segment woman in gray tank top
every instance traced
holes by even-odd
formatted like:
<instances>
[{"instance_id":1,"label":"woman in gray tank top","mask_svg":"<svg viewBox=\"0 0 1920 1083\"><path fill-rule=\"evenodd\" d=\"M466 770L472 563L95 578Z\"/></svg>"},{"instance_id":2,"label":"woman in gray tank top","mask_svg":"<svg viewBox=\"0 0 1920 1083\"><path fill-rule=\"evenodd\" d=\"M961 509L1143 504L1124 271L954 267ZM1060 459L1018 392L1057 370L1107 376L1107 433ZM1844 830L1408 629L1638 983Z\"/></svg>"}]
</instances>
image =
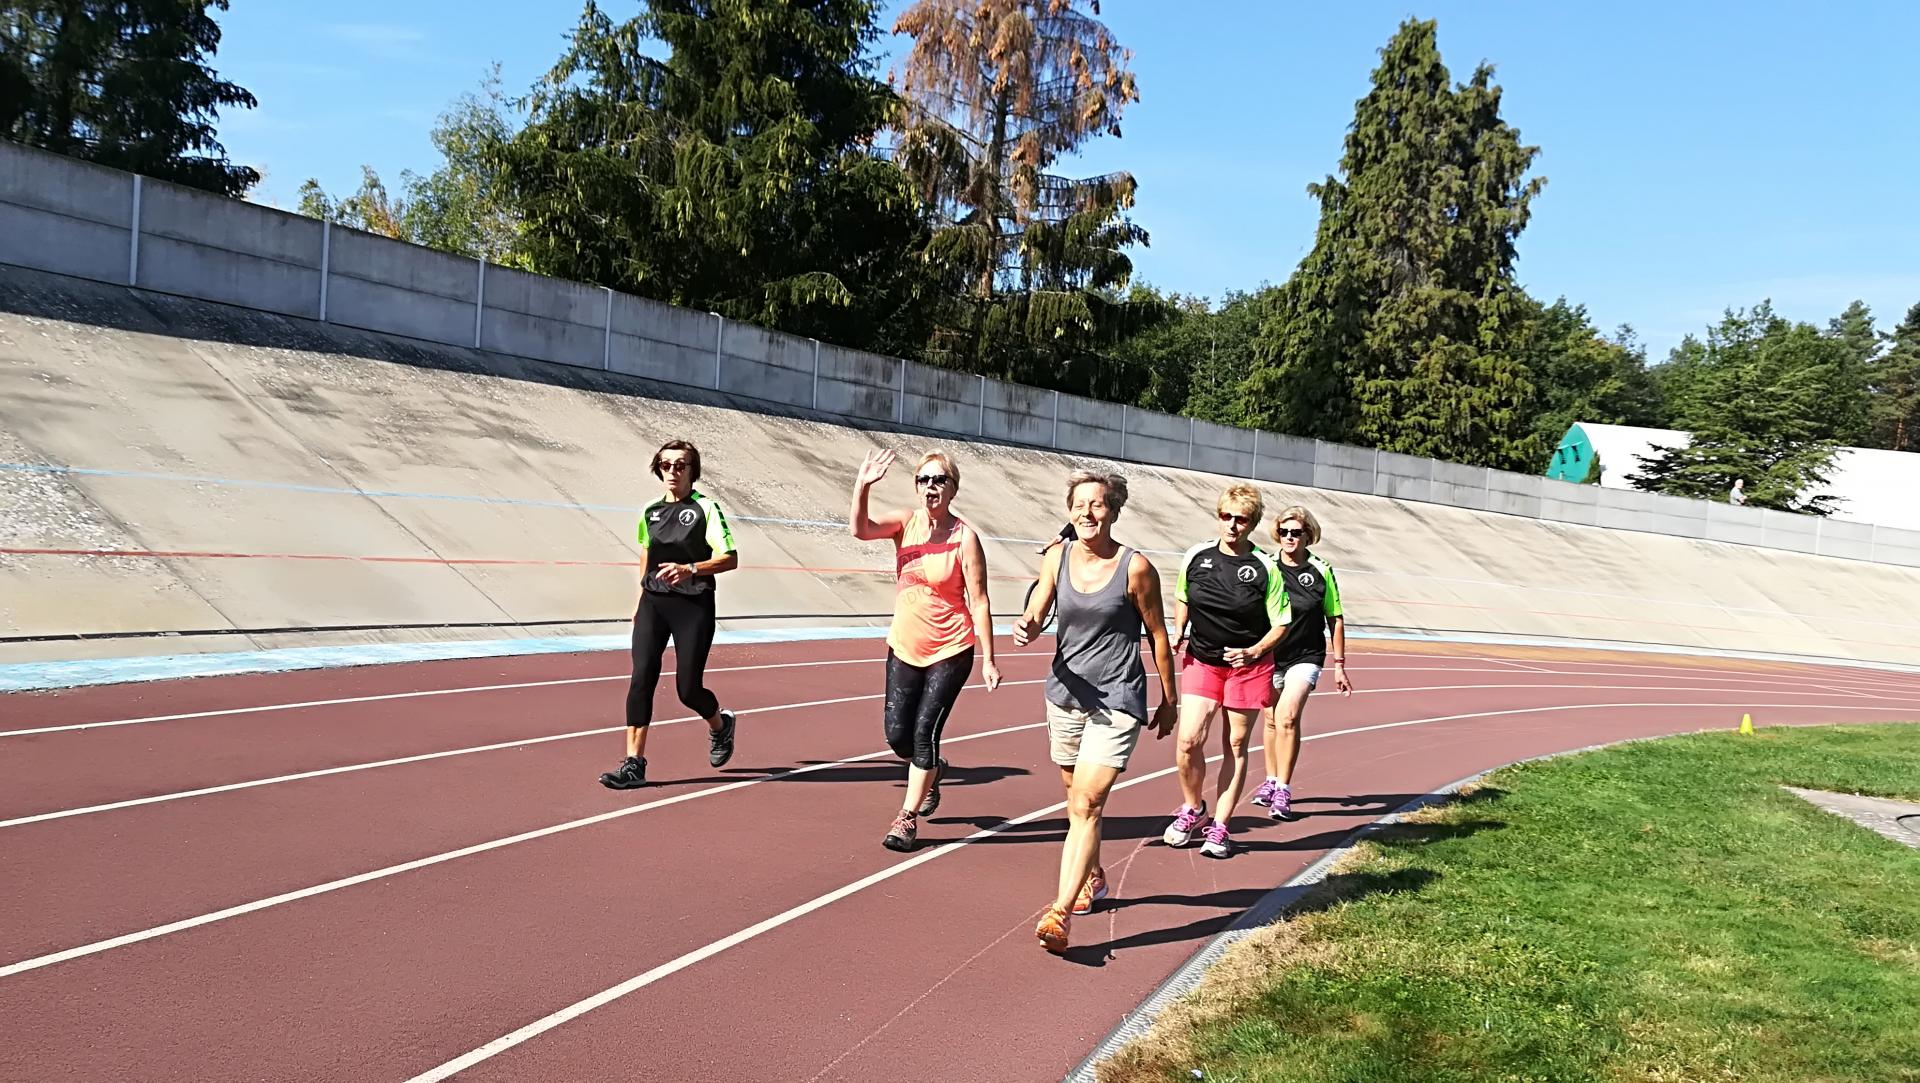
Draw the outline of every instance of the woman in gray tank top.
<instances>
[{"instance_id":1,"label":"woman in gray tank top","mask_svg":"<svg viewBox=\"0 0 1920 1083\"><path fill-rule=\"evenodd\" d=\"M1109 890L1099 858L1101 824L1106 797L1130 759L1147 716L1146 676L1139 649L1143 630L1151 642L1162 695L1151 719L1156 739L1165 738L1177 720L1177 692L1158 574L1146 558L1113 540L1112 528L1127 500L1127 484L1122 476L1080 471L1068 477L1067 504L1077 538L1046 559L1025 613L1013 626L1014 643L1023 645L1038 635L1050 604L1056 611L1056 648L1045 690L1051 751L1067 792L1069 820L1054 903L1041 918L1035 934L1045 949L1058 955L1068 948L1070 916L1090 913Z\"/></svg>"}]
</instances>

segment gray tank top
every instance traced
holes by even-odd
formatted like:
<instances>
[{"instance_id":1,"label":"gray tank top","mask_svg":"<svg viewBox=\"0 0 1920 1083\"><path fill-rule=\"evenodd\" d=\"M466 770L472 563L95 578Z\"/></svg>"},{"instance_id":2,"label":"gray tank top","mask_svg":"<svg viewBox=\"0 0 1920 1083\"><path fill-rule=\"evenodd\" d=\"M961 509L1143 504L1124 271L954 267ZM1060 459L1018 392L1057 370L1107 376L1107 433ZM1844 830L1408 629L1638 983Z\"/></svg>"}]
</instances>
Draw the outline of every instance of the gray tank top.
<instances>
[{"instance_id":1,"label":"gray tank top","mask_svg":"<svg viewBox=\"0 0 1920 1083\"><path fill-rule=\"evenodd\" d=\"M1126 589L1133 550L1122 545L1115 570L1107 584L1093 593L1082 593L1074 587L1069 565L1070 555L1077 543L1062 545L1056 588L1056 650L1046 688L1048 700L1060 706L1121 712L1144 722L1146 714L1146 677L1140 651L1144 624Z\"/></svg>"}]
</instances>

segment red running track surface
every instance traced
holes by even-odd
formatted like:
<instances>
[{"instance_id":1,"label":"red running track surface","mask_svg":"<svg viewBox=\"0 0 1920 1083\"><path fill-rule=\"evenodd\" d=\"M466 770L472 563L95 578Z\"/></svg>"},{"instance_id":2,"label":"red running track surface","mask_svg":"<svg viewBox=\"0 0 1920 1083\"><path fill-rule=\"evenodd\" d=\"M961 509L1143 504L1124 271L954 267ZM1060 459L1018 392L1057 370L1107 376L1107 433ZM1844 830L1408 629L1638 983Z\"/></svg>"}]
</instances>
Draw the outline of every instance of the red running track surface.
<instances>
[{"instance_id":1,"label":"red running track surface","mask_svg":"<svg viewBox=\"0 0 1920 1083\"><path fill-rule=\"evenodd\" d=\"M685 721L664 680L646 790L609 792L594 780L618 761L626 659L620 653L487 659L119 686L0 698L0 1020L0 1080L474 1079L1058 1080L1166 976L1233 917L1368 821L1460 777L1519 758L1629 737L1738 725L1920 719L1920 675L1766 662L1499 648L1376 647L1354 655L1358 695L1315 694L1295 788L1302 820L1277 824L1246 804L1234 822L1241 852L1223 862L1157 840L1178 798L1170 741L1144 741L1108 808L1104 857L1116 898L1075 923L1068 957L1045 955L1031 931L1052 890L1066 820L1041 718L1047 644L1002 654L1002 689L969 688L948 727L944 752L955 767L917 853L899 856L879 845L899 801L904 771L880 741L881 650L874 641L717 648L710 683L741 716L735 761L710 770L703 725Z\"/></svg>"}]
</instances>

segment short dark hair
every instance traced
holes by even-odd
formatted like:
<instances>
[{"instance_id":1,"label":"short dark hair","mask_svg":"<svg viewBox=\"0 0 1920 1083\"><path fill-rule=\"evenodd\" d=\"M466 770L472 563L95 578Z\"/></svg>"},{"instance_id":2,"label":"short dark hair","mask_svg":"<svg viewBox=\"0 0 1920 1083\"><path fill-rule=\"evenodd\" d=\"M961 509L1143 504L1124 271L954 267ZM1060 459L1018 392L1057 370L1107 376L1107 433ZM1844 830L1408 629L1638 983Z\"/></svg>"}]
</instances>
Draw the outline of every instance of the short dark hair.
<instances>
[{"instance_id":1,"label":"short dark hair","mask_svg":"<svg viewBox=\"0 0 1920 1083\"><path fill-rule=\"evenodd\" d=\"M697 482L701 476L701 459L699 450L694 444L685 440L677 439L666 442L654 454L651 465L651 471L657 479L663 477L661 466L661 456L664 452L677 450L686 452L686 459L689 465L689 484Z\"/></svg>"}]
</instances>

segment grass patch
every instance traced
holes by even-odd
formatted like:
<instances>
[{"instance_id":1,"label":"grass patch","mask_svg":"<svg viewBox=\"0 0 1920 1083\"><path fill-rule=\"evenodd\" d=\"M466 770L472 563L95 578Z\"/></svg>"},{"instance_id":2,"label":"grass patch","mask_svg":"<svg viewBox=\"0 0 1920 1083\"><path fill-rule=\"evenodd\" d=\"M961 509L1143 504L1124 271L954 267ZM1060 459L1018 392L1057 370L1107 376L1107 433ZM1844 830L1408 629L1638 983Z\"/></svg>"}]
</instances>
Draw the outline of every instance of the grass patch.
<instances>
[{"instance_id":1,"label":"grass patch","mask_svg":"<svg viewBox=\"0 0 1920 1083\"><path fill-rule=\"evenodd\" d=\"M1920 1080L1920 854L1799 800L1781 784L1920 800L1920 724L1767 729L1750 738L1724 732L1639 743L1501 770L1448 806L1427 810L1354 851L1290 916L1237 944L1192 995L1166 1011L1151 1032L1099 1066L1100 1083L1204 1079L1213 1083L1438 1080L1775 1081Z\"/></svg>"}]
</instances>

